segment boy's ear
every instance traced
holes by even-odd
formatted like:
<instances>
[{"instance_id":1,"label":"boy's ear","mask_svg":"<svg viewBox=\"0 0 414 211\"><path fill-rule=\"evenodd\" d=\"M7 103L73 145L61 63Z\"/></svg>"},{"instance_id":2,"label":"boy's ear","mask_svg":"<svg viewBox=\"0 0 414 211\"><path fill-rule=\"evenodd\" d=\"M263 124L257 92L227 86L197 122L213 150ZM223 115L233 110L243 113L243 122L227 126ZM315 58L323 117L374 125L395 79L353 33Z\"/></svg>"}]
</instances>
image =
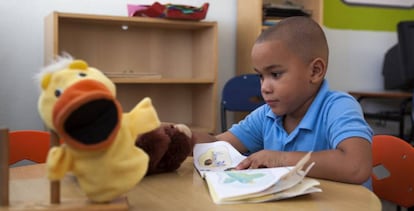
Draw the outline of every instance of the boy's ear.
<instances>
[{"instance_id":1,"label":"boy's ear","mask_svg":"<svg viewBox=\"0 0 414 211\"><path fill-rule=\"evenodd\" d=\"M310 64L311 72L311 79L310 79L312 83L316 83L321 81L324 79L326 72L326 64L324 60L318 57L319 58L315 58Z\"/></svg>"}]
</instances>

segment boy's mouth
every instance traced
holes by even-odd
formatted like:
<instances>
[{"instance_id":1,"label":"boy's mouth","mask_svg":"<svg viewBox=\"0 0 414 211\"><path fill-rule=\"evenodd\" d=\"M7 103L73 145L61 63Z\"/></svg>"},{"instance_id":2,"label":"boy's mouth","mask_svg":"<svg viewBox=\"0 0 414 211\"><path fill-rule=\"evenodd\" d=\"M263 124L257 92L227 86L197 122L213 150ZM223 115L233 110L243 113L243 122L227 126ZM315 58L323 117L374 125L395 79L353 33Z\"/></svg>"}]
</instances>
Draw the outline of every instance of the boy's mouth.
<instances>
[{"instance_id":1,"label":"boy's mouth","mask_svg":"<svg viewBox=\"0 0 414 211\"><path fill-rule=\"evenodd\" d=\"M281 101L277 100L265 100L266 104L271 107L276 107L279 103Z\"/></svg>"}]
</instances>

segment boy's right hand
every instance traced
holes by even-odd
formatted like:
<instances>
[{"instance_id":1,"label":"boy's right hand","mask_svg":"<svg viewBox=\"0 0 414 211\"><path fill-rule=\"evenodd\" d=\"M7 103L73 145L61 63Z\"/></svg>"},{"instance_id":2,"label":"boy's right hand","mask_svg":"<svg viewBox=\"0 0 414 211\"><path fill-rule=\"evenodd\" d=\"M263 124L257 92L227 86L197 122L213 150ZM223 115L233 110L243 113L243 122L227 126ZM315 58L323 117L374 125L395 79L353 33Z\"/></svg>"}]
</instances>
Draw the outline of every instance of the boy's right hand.
<instances>
[{"instance_id":1,"label":"boy's right hand","mask_svg":"<svg viewBox=\"0 0 414 211\"><path fill-rule=\"evenodd\" d=\"M275 167L279 167L283 166L284 160L283 152L279 151L266 150L262 150L252 154L244 160L241 162L239 164L236 168L237 170L248 169L264 168Z\"/></svg>"}]
</instances>

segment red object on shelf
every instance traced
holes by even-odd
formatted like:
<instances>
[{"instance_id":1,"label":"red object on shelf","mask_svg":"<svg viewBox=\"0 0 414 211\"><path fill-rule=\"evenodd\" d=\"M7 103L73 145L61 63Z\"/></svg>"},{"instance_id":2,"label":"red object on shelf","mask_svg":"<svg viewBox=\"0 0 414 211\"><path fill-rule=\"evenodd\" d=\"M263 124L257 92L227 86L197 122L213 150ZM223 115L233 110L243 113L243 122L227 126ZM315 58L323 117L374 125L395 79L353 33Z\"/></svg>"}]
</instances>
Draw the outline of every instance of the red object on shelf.
<instances>
[{"instance_id":1,"label":"red object on shelf","mask_svg":"<svg viewBox=\"0 0 414 211\"><path fill-rule=\"evenodd\" d=\"M188 5L167 4L163 5L157 2L156 2L151 5L133 5L129 4L127 5L128 9L128 16L138 16L151 17L171 19L192 20L200 20L204 19L208 11L209 3L205 3L200 7L186 6Z\"/></svg>"}]
</instances>

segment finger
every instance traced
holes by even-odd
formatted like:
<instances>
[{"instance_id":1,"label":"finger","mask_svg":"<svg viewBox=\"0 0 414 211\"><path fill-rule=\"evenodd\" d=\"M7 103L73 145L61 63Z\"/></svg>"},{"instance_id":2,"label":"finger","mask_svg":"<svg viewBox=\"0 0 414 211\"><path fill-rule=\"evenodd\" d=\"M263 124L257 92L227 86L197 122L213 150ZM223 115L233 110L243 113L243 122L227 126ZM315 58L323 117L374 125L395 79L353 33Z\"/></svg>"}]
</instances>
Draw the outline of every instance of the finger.
<instances>
[{"instance_id":1,"label":"finger","mask_svg":"<svg viewBox=\"0 0 414 211\"><path fill-rule=\"evenodd\" d=\"M255 169L259 168L260 165L258 161L256 160L254 160L254 161L250 163L250 167L251 169Z\"/></svg>"},{"instance_id":2,"label":"finger","mask_svg":"<svg viewBox=\"0 0 414 211\"><path fill-rule=\"evenodd\" d=\"M240 170L249 168L251 164L251 163L249 159L244 159L243 161L239 163L236 167L236 170Z\"/></svg>"}]
</instances>

